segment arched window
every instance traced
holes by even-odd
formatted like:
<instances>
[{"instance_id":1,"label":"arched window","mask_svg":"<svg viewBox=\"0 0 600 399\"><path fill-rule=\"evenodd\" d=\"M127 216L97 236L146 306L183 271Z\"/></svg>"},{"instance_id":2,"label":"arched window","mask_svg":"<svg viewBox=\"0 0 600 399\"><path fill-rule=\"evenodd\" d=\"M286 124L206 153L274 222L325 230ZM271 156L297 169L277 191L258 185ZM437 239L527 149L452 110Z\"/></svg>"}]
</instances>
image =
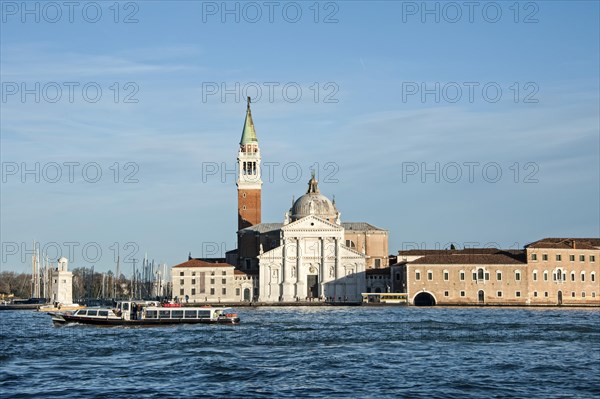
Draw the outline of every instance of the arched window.
<instances>
[{"instance_id":1,"label":"arched window","mask_svg":"<svg viewBox=\"0 0 600 399\"><path fill-rule=\"evenodd\" d=\"M575 280L575 273L573 270L571 273L571 281L574 282Z\"/></svg>"},{"instance_id":2,"label":"arched window","mask_svg":"<svg viewBox=\"0 0 600 399\"><path fill-rule=\"evenodd\" d=\"M596 281L595 276L595 272L592 272L590 276L592 282L595 282Z\"/></svg>"},{"instance_id":3,"label":"arched window","mask_svg":"<svg viewBox=\"0 0 600 399\"><path fill-rule=\"evenodd\" d=\"M479 280L483 280L484 278L484 270L483 268L479 268L477 272L477 279Z\"/></svg>"},{"instance_id":4,"label":"arched window","mask_svg":"<svg viewBox=\"0 0 600 399\"><path fill-rule=\"evenodd\" d=\"M533 273L533 281L537 281L537 277L538 273L537 270L534 270Z\"/></svg>"},{"instance_id":5,"label":"arched window","mask_svg":"<svg viewBox=\"0 0 600 399\"><path fill-rule=\"evenodd\" d=\"M543 275L544 281L547 281L548 279L548 272L546 271L544 271Z\"/></svg>"},{"instance_id":6,"label":"arched window","mask_svg":"<svg viewBox=\"0 0 600 399\"><path fill-rule=\"evenodd\" d=\"M581 274L581 281L584 282L585 280L585 271L582 271Z\"/></svg>"},{"instance_id":7,"label":"arched window","mask_svg":"<svg viewBox=\"0 0 600 399\"><path fill-rule=\"evenodd\" d=\"M554 272L555 278L555 280L559 282L562 280L562 273L561 269L557 269L555 273Z\"/></svg>"}]
</instances>

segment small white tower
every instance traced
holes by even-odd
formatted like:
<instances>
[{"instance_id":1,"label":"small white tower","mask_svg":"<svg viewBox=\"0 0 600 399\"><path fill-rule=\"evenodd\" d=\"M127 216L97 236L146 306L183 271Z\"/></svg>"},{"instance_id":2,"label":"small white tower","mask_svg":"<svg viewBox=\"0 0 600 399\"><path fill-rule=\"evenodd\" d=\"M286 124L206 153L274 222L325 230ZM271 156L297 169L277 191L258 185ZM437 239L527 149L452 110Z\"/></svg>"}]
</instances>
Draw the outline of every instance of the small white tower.
<instances>
[{"instance_id":1,"label":"small white tower","mask_svg":"<svg viewBox=\"0 0 600 399\"><path fill-rule=\"evenodd\" d=\"M51 276L52 296L52 302L57 302L63 304L72 304L72 278L73 280L72 272L68 272L68 258L62 257L56 262L58 263L56 268L52 270Z\"/></svg>"}]
</instances>

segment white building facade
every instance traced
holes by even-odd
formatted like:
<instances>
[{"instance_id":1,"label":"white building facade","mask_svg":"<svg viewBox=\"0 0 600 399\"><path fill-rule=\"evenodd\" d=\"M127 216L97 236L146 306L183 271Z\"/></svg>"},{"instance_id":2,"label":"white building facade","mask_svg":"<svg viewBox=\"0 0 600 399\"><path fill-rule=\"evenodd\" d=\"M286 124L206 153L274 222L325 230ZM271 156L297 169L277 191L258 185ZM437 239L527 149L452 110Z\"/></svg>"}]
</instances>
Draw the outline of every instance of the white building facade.
<instances>
[{"instance_id":1,"label":"white building facade","mask_svg":"<svg viewBox=\"0 0 600 399\"><path fill-rule=\"evenodd\" d=\"M326 197L320 194L314 175L309 184L308 192L297 200L285 217L284 224L281 229L281 245L259 255L259 302L293 302L311 300L324 300L340 302L359 302L366 283L365 275L366 261L365 254L354 250L344 245L344 229L340 221L340 214L333 203Z\"/></svg>"}]
</instances>

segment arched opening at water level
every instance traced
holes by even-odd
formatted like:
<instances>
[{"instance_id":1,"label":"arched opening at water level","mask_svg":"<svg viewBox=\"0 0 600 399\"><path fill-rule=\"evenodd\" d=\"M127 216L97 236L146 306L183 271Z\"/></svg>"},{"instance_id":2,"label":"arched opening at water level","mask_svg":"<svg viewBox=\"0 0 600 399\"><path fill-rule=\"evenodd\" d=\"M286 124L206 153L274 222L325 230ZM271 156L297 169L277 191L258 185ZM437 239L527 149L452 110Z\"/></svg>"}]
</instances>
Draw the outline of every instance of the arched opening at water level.
<instances>
[{"instance_id":1,"label":"arched opening at water level","mask_svg":"<svg viewBox=\"0 0 600 399\"><path fill-rule=\"evenodd\" d=\"M420 292L414 299L414 305L417 306L432 306L436 305L434 297L429 293L425 292Z\"/></svg>"}]
</instances>

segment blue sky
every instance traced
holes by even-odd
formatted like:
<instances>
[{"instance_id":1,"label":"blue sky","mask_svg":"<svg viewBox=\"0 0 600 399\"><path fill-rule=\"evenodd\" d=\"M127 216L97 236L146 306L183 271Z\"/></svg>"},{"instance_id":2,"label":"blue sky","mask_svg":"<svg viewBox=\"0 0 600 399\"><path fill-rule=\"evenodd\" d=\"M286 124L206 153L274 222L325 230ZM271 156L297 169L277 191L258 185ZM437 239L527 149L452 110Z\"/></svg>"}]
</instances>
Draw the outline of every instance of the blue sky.
<instances>
[{"instance_id":1,"label":"blue sky","mask_svg":"<svg viewBox=\"0 0 600 399\"><path fill-rule=\"evenodd\" d=\"M31 14L22 8L25 3L2 1L0 39L2 192L1 197L2 270L29 271L31 240L42 242L52 259L58 252L71 257L73 267L94 265L97 271L112 269L117 246L126 260L148 258L174 265L186 259L189 250L196 257L234 248L237 219L235 178L220 171L233 169L244 118L246 94L255 97L257 85L263 95L253 103L253 114L264 162L274 162L273 175L263 177L263 221L280 222L293 197L304 194L311 169L317 167L322 193L335 197L344 221L366 221L390 231L390 254L402 248L483 245L517 248L546 236L600 236L599 2L585 1L491 2L475 2L472 16L462 2L275 2L271 22L265 2L227 2L228 15L222 2L174 1L104 2L77 2L72 15L59 1L60 15L46 2L27 1ZM23 167L35 171L22 177ZM202 174L216 167L217 175ZM231 91L222 99L222 86ZM92 102L98 87L102 95Z\"/></svg>"}]
</instances>

